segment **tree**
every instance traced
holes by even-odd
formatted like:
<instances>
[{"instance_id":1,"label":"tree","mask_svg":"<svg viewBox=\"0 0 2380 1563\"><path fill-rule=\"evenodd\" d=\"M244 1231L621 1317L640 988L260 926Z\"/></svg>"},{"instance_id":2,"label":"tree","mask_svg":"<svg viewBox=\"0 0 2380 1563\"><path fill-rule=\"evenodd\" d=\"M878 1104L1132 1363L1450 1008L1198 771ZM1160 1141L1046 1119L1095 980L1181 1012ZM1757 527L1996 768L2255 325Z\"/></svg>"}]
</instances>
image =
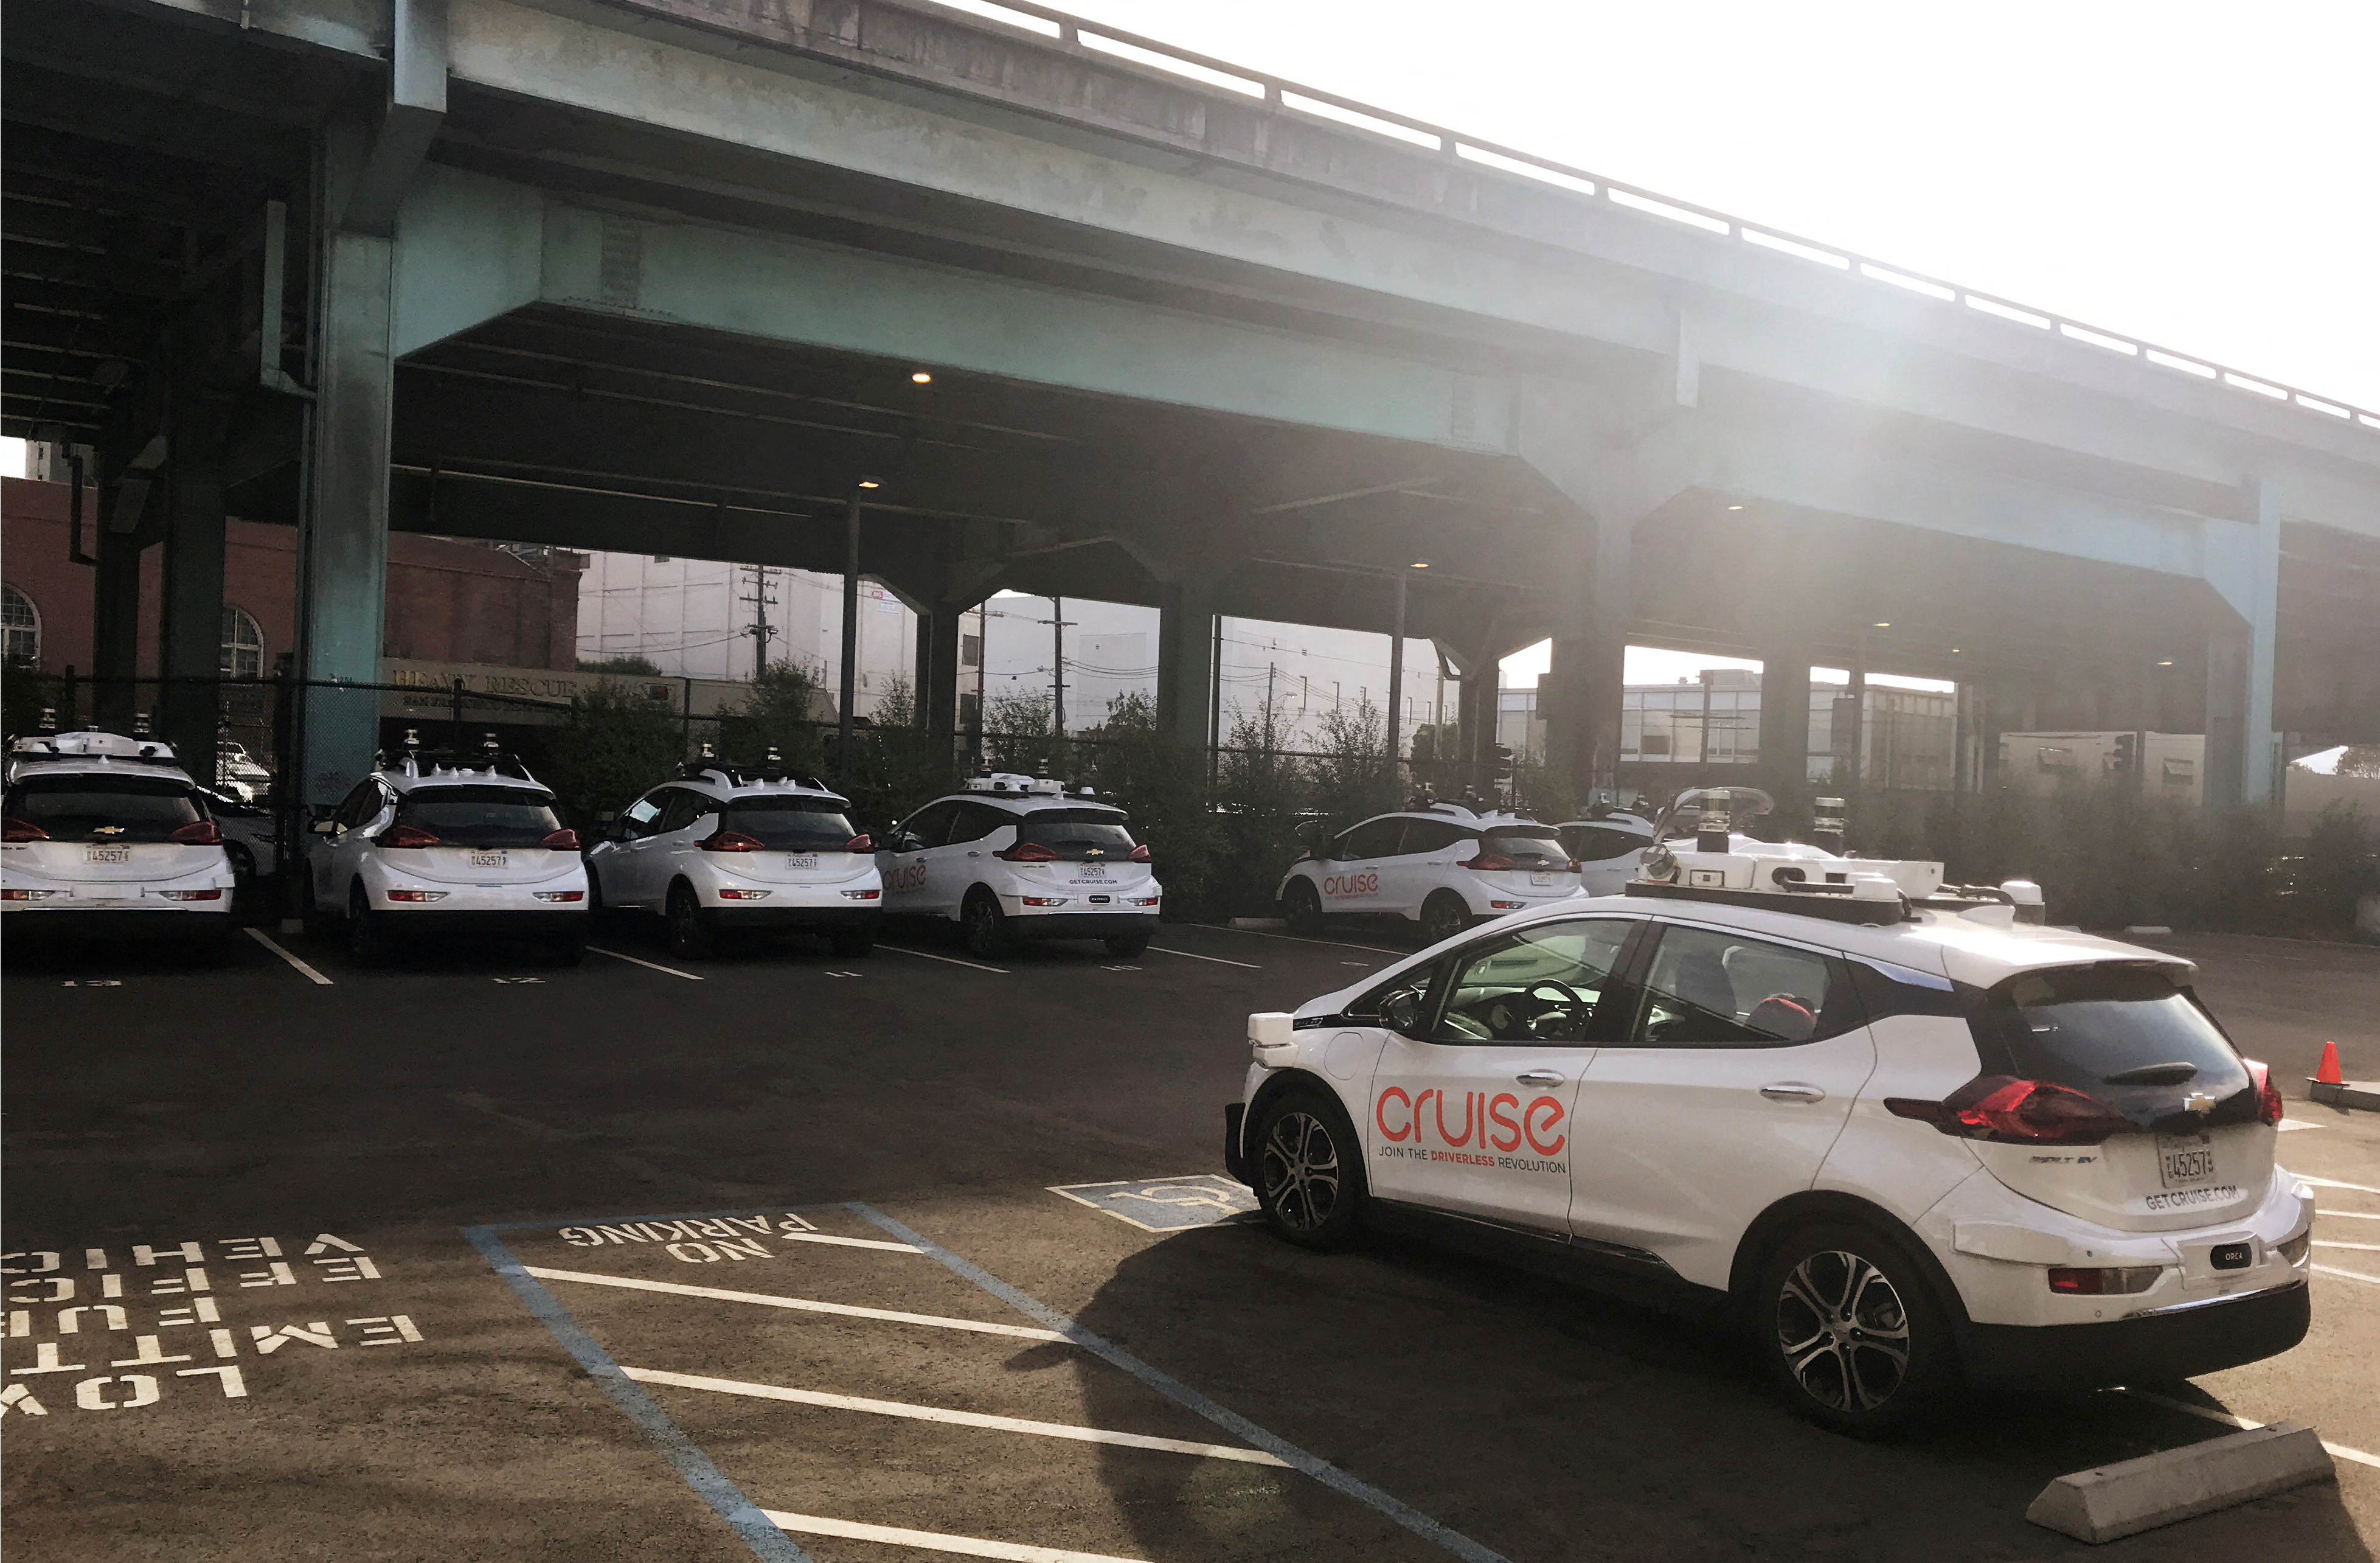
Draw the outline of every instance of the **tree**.
<instances>
[{"instance_id":1,"label":"tree","mask_svg":"<svg viewBox=\"0 0 2380 1563\"><path fill-rule=\"evenodd\" d=\"M1380 712L1366 695L1351 707L1341 703L1324 714L1320 726L1320 756L1309 763L1313 804L1322 817L1324 827L1333 834L1396 804L1396 776L1384 752L1384 728Z\"/></svg>"},{"instance_id":2,"label":"tree","mask_svg":"<svg viewBox=\"0 0 2380 1563\"><path fill-rule=\"evenodd\" d=\"M831 724L829 711L821 698L822 672L817 666L787 660L770 664L755 677L745 698L720 712L718 749L722 758L741 765L759 766L771 748L788 769L805 774L825 770L824 728Z\"/></svg>"},{"instance_id":3,"label":"tree","mask_svg":"<svg viewBox=\"0 0 2380 1563\"><path fill-rule=\"evenodd\" d=\"M678 715L664 702L652 702L640 691L604 679L573 701L570 723L549 736L537 775L553 790L565 820L583 832L597 832L606 812L616 812L674 772L685 756L685 739Z\"/></svg>"},{"instance_id":4,"label":"tree","mask_svg":"<svg viewBox=\"0 0 2380 1563\"><path fill-rule=\"evenodd\" d=\"M1215 915L1214 880L1218 834L1208 809L1203 752L1184 747L1159 727L1152 702L1135 691L1113 700L1101 725L1082 735L1078 751L1085 768L1075 779L1096 787L1101 800L1127 809L1136 840L1149 847L1165 896L1164 915L1178 920Z\"/></svg>"},{"instance_id":5,"label":"tree","mask_svg":"<svg viewBox=\"0 0 2380 1563\"><path fill-rule=\"evenodd\" d=\"M662 670L645 656L630 654L600 659L578 659L577 666L578 672L637 677L663 677Z\"/></svg>"}]
</instances>

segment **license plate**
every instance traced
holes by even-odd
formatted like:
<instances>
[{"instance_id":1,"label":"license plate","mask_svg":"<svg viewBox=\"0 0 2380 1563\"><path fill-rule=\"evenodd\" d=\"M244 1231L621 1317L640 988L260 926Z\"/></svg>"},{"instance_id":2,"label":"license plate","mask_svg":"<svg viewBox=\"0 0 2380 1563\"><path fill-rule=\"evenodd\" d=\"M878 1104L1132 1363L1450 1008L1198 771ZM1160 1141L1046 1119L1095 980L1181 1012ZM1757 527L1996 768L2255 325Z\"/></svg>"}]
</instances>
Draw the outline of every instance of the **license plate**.
<instances>
[{"instance_id":1,"label":"license plate","mask_svg":"<svg viewBox=\"0 0 2380 1563\"><path fill-rule=\"evenodd\" d=\"M505 852L500 851L473 851L470 856L470 866L475 868L492 869L503 869L508 866L508 858Z\"/></svg>"},{"instance_id":2,"label":"license plate","mask_svg":"<svg viewBox=\"0 0 2380 1563\"><path fill-rule=\"evenodd\" d=\"M129 847L92 847L86 849L85 862L96 864L103 863L117 864L129 863Z\"/></svg>"},{"instance_id":3,"label":"license plate","mask_svg":"<svg viewBox=\"0 0 2380 1563\"><path fill-rule=\"evenodd\" d=\"M2166 1189L2194 1187L2210 1182L2218 1176L2210 1135L2160 1135L2155 1138L2161 1182Z\"/></svg>"},{"instance_id":4,"label":"license plate","mask_svg":"<svg viewBox=\"0 0 2380 1563\"><path fill-rule=\"evenodd\" d=\"M784 865L790 870L814 870L820 866L820 857L815 854L788 854Z\"/></svg>"},{"instance_id":5,"label":"license plate","mask_svg":"<svg viewBox=\"0 0 2380 1563\"><path fill-rule=\"evenodd\" d=\"M1554 881L1553 873L1531 873L1530 881L1533 885L1550 885Z\"/></svg>"}]
</instances>

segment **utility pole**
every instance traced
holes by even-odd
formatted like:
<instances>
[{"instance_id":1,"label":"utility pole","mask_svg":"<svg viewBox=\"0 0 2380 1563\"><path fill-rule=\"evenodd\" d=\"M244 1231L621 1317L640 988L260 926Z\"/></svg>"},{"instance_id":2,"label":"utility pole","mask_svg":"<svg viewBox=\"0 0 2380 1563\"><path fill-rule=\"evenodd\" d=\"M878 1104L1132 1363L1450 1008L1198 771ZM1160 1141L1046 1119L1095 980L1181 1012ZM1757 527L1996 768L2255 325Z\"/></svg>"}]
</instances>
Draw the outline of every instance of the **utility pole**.
<instances>
[{"instance_id":1,"label":"utility pole","mask_svg":"<svg viewBox=\"0 0 2380 1563\"><path fill-rule=\"evenodd\" d=\"M1053 593L1051 598L1053 640L1053 728L1058 737L1063 737L1066 730L1066 712L1064 690L1064 667L1062 599Z\"/></svg>"},{"instance_id":2,"label":"utility pole","mask_svg":"<svg viewBox=\"0 0 2380 1563\"><path fill-rule=\"evenodd\" d=\"M1394 621L1390 666L1390 682L1388 695L1387 745L1390 786L1395 786L1402 748L1400 727L1407 607L1408 571L1399 571L1394 579Z\"/></svg>"},{"instance_id":3,"label":"utility pole","mask_svg":"<svg viewBox=\"0 0 2380 1563\"><path fill-rule=\"evenodd\" d=\"M856 489L848 502L845 522L845 556L843 590L842 656L837 765L839 781L847 788L851 775L855 733L855 714L858 634L858 592L861 500ZM876 486L872 480L863 480L863 487Z\"/></svg>"},{"instance_id":4,"label":"utility pole","mask_svg":"<svg viewBox=\"0 0 2380 1563\"><path fill-rule=\"evenodd\" d=\"M983 758L982 736L987 727L988 716L986 702L989 653L988 641L988 620L992 615L986 605L979 604L977 608L978 626L977 654L978 669L978 701L974 728L971 737L971 759L979 766Z\"/></svg>"},{"instance_id":5,"label":"utility pole","mask_svg":"<svg viewBox=\"0 0 2380 1563\"><path fill-rule=\"evenodd\" d=\"M756 681L765 669L767 646L778 631L768 623L766 609L778 601L769 592L768 567L756 565L752 567L752 593L740 600L754 605L754 621L746 632L753 638L755 645L754 677Z\"/></svg>"}]
</instances>

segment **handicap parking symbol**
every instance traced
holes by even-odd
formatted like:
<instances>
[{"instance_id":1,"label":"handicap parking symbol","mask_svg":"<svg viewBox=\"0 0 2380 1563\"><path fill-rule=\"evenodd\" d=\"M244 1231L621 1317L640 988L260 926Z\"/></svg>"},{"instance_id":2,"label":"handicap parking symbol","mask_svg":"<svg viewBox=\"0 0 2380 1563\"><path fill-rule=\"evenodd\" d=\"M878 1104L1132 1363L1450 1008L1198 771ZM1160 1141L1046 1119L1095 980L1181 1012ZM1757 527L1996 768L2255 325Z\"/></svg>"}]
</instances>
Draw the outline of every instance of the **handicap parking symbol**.
<instances>
[{"instance_id":1,"label":"handicap parking symbol","mask_svg":"<svg viewBox=\"0 0 2380 1563\"><path fill-rule=\"evenodd\" d=\"M1145 1231L1159 1232L1257 1219L1257 1203L1250 1190L1221 1174L1201 1175L1051 1187L1049 1191L1106 1213Z\"/></svg>"}]
</instances>

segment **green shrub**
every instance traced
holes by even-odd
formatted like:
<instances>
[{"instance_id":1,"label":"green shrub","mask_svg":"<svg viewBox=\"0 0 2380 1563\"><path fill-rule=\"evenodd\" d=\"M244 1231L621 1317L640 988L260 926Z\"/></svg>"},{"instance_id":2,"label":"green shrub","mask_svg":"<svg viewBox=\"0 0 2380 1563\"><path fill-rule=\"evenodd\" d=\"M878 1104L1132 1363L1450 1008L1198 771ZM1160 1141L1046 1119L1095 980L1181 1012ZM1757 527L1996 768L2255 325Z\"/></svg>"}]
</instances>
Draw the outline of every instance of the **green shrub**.
<instances>
[{"instance_id":1,"label":"green shrub","mask_svg":"<svg viewBox=\"0 0 2380 1563\"><path fill-rule=\"evenodd\" d=\"M589 835L601 830L602 813L622 809L677 766L686 753L679 716L667 706L606 679L594 685L573 702L570 723L545 734L535 764L536 775L555 792L558 808L567 824Z\"/></svg>"}]
</instances>

